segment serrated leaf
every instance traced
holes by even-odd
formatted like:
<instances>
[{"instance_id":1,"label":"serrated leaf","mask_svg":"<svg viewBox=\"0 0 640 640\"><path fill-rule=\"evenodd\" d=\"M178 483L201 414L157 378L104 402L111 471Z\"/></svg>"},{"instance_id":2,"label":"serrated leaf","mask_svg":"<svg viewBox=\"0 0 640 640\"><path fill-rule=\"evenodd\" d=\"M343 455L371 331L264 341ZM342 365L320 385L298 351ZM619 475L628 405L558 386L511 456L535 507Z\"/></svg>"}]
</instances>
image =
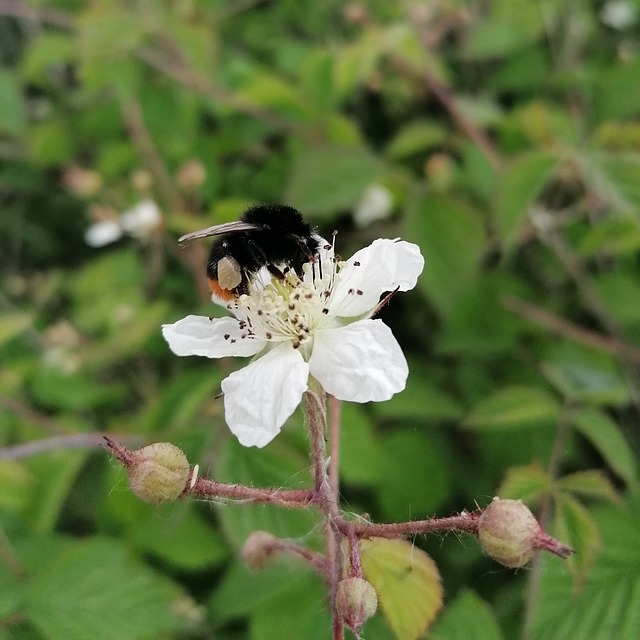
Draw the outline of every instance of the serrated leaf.
<instances>
[{"instance_id":1,"label":"serrated leaf","mask_svg":"<svg viewBox=\"0 0 640 640\"><path fill-rule=\"evenodd\" d=\"M498 191L495 206L496 223L501 239L508 249L514 246L516 235L522 223L526 220L529 208L534 202L553 173L559 161L558 157L547 152L536 151L511 160L498 182Z\"/></svg>"},{"instance_id":2,"label":"serrated leaf","mask_svg":"<svg viewBox=\"0 0 640 640\"><path fill-rule=\"evenodd\" d=\"M429 635L429 640L500 640L504 637L495 614L491 607L473 591L465 589L445 608Z\"/></svg>"},{"instance_id":3,"label":"serrated leaf","mask_svg":"<svg viewBox=\"0 0 640 640\"><path fill-rule=\"evenodd\" d=\"M534 612L532 623L532 640L610 640L615 639L636 640L640 627L640 546L637 542L640 528L640 504L637 497L624 508L609 506L593 510L593 515L602 534L602 545L595 562L582 588L576 593L571 577L566 568L566 562L551 558L545 562L540 589L540 601Z\"/></svg>"},{"instance_id":4,"label":"serrated leaf","mask_svg":"<svg viewBox=\"0 0 640 640\"><path fill-rule=\"evenodd\" d=\"M536 464L532 464L527 466L520 466L508 468L505 478L496 493L501 499L520 499L528 505L534 506L539 502L541 498L548 494L552 488L552 483L548 473L543 468Z\"/></svg>"},{"instance_id":5,"label":"serrated leaf","mask_svg":"<svg viewBox=\"0 0 640 640\"><path fill-rule=\"evenodd\" d=\"M376 538L360 542L362 564L366 578L375 588L382 611L396 637L402 640L414 640L424 634L435 618L442 605L443 593L439 572L433 560L426 553L407 541Z\"/></svg>"},{"instance_id":6,"label":"serrated leaf","mask_svg":"<svg viewBox=\"0 0 640 640\"><path fill-rule=\"evenodd\" d=\"M406 236L419 244L428 266L419 279L418 284L429 296L436 307L443 315L449 315L460 295L473 283L485 245L484 225L479 214L463 203L448 197L430 194L420 198L409 207L406 228Z\"/></svg>"},{"instance_id":7,"label":"serrated leaf","mask_svg":"<svg viewBox=\"0 0 640 640\"><path fill-rule=\"evenodd\" d=\"M380 177L384 168L381 161L363 147L343 148L326 146L307 150L298 157L294 163L286 190L285 200L307 214L316 215L332 215L341 210L353 207L360 198L365 188Z\"/></svg>"},{"instance_id":8,"label":"serrated leaf","mask_svg":"<svg viewBox=\"0 0 640 640\"><path fill-rule=\"evenodd\" d=\"M500 390L477 404L471 411L462 424L467 427L482 429L508 429L531 425L535 423L553 421L557 419L560 408L557 400L548 392L538 387L520 386L511 386Z\"/></svg>"},{"instance_id":9,"label":"serrated leaf","mask_svg":"<svg viewBox=\"0 0 640 640\"><path fill-rule=\"evenodd\" d=\"M599 498L619 503L620 499L614 486L601 470L587 470L573 473L558 479L555 484L560 489L564 491L581 495L585 497Z\"/></svg>"},{"instance_id":10,"label":"serrated leaf","mask_svg":"<svg viewBox=\"0 0 640 640\"><path fill-rule=\"evenodd\" d=\"M125 548L117 543L106 539L93 539L86 542L75 543L64 553L42 565L40 573L33 579L26 611L30 619L52 640L113 640L133 640L157 636L179 627L177 616L173 612L179 600L186 601L188 597L167 580L156 575L147 568L130 558Z\"/></svg>"},{"instance_id":11,"label":"serrated leaf","mask_svg":"<svg viewBox=\"0 0 640 640\"><path fill-rule=\"evenodd\" d=\"M588 510L579 502L566 494L557 495L555 504L554 527L554 536L577 552L566 560L573 574L575 583L580 586L585 579L588 571L594 561L596 552L600 546L601 541L597 526Z\"/></svg>"},{"instance_id":12,"label":"serrated leaf","mask_svg":"<svg viewBox=\"0 0 640 640\"><path fill-rule=\"evenodd\" d=\"M613 471L628 483L633 483L637 477L637 464L630 446L622 434L618 425L606 414L596 409L573 410L570 415L571 422L577 430L591 442Z\"/></svg>"}]
</instances>

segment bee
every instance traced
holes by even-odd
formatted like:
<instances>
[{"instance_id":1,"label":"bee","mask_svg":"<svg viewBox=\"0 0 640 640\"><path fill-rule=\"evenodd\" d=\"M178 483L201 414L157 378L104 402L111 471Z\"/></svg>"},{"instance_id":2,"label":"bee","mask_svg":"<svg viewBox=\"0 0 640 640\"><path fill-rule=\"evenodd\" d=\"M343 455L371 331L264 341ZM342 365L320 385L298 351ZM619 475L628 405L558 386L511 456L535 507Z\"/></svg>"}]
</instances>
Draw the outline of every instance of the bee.
<instances>
[{"instance_id":1,"label":"bee","mask_svg":"<svg viewBox=\"0 0 640 640\"><path fill-rule=\"evenodd\" d=\"M303 264L314 261L320 245L320 240L312 227L294 207L277 204L264 204L251 207L244 212L240 220L213 226L182 236L178 243L185 243L195 239L220 235L211 246L206 269L210 290L216 298L228 302L249 291L251 280L262 267L266 267L273 276L283 280L289 268L301 276Z\"/></svg>"}]
</instances>

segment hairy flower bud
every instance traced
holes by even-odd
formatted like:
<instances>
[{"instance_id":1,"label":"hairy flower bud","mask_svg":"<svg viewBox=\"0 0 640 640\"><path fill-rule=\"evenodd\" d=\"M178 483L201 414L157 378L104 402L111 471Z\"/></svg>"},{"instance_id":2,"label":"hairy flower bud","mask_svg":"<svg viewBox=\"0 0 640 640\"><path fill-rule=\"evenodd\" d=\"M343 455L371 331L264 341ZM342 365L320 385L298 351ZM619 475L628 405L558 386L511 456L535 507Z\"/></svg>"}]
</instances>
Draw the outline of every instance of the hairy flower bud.
<instances>
[{"instance_id":1,"label":"hairy flower bud","mask_svg":"<svg viewBox=\"0 0 640 640\"><path fill-rule=\"evenodd\" d=\"M540 548L537 543L540 537L544 535L536 519L529 509L519 500L515 500L494 498L481 515L478 524L478 534L481 546L486 554L504 566L511 568L518 568L526 565L531 559L535 551Z\"/></svg>"},{"instance_id":2,"label":"hairy flower bud","mask_svg":"<svg viewBox=\"0 0 640 640\"><path fill-rule=\"evenodd\" d=\"M254 569L260 569L265 567L279 551L279 547L277 538L269 532L263 531L253 531L246 540L241 553L243 559L247 566Z\"/></svg>"},{"instance_id":3,"label":"hairy flower bud","mask_svg":"<svg viewBox=\"0 0 640 640\"><path fill-rule=\"evenodd\" d=\"M356 634L361 627L376 613L378 601L376 591L370 583L362 578L350 577L339 582L336 593L336 610L340 620Z\"/></svg>"},{"instance_id":4,"label":"hairy flower bud","mask_svg":"<svg viewBox=\"0 0 640 640\"><path fill-rule=\"evenodd\" d=\"M131 457L125 464L131 490L142 500L151 504L158 505L176 500L185 489L190 473L189 463L184 453L177 447L169 443L155 443L132 452Z\"/></svg>"}]
</instances>

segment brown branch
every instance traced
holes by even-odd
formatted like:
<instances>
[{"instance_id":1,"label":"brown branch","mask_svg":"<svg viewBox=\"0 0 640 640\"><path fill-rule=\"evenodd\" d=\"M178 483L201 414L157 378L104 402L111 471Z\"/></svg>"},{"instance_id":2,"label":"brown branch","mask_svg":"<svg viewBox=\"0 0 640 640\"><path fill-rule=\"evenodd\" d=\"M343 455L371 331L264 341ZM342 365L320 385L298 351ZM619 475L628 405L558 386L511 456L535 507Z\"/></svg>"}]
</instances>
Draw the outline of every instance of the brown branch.
<instances>
[{"instance_id":1,"label":"brown branch","mask_svg":"<svg viewBox=\"0 0 640 640\"><path fill-rule=\"evenodd\" d=\"M59 10L42 7L31 7L25 4L24 0L0 0L0 15L2 15L24 19L41 23L67 30L73 30L75 27L75 19L69 14Z\"/></svg>"},{"instance_id":2,"label":"brown branch","mask_svg":"<svg viewBox=\"0 0 640 640\"><path fill-rule=\"evenodd\" d=\"M75 434L56 436L11 446L0 448L0 460L19 459L43 453L49 453L55 451L66 449L78 449L99 447L102 442L104 435L95 433L77 433ZM135 437L119 436L124 440L135 440Z\"/></svg>"},{"instance_id":3,"label":"brown branch","mask_svg":"<svg viewBox=\"0 0 640 640\"><path fill-rule=\"evenodd\" d=\"M538 306L511 295L505 295L502 299L502 306L525 319L545 328L553 333L557 334L600 351L606 352L616 356L623 354L625 359L636 364L640 364L640 348L628 344L615 337L603 335L579 326Z\"/></svg>"},{"instance_id":4,"label":"brown branch","mask_svg":"<svg viewBox=\"0 0 640 640\"><path fill-rule=\"evenodd\" d=\"M262 488L250 487L242 485L222 483L202 478L198 478L192 487L187 486L182 496L208 500L227 499L239 502L258 504L272 504L283 507L299 507L314 504L314 491L307 489L297 490L277 488Z\"/></svg>"},{"instance_id":5,"label":"brown branch","mask_svg":"<svg viewBox=\"0 0 640 640\"><path fill-rule=\"evenodd\" d=\"M467 117L459 106L452 91L431 74L425 71L424 76L424 80L434 95L448 112L453 120L466 135L479 149L494 170L499 170L502 163L501 159L486 133L471 120Z\"/></svg>"},{"instance_id":6,"label":"brown branch","mask_svg":"<svg viewBox=\"0 0 640 640\"><path fill-rule=\"evenodd\" d=\"M184 210L184 204L182 198L171 177L162 159L144 122L142 107L137 99L128 99L122 106L122 112L125 125L134 146L151 173L166 204L175 212L180 212Z\"/></svg>"}]
</instances>

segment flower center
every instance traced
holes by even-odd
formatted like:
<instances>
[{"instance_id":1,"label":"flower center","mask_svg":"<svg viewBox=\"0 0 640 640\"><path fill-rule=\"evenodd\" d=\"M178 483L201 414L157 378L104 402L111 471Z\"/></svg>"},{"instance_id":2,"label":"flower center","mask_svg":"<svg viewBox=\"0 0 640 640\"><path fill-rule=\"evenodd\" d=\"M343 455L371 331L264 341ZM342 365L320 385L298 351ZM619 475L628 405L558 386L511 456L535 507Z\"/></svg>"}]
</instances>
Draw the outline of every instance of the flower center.
<instances>
[{"instance_id":1,"label":"flower center","mask_svg":"<svg viewBox=\"0 0 640 640\"><path fill-rule=\"evenodd\" d=\"M282 265L283 278L275 277L265 268L258 273L251 284L251 292L240 296L234 304L229 306L238 319L242 330L247 332L244 337L253 337L270 342L291 342L294 349L310 347L315 332L320 328L332 327L336 322L335 318L330 318L328 305L330 296L337 277L338 266L331 251L330 256L312 263L307 263L303 266L302 275L298 275L294 270Z\"/></svg>"}]
</instances>

